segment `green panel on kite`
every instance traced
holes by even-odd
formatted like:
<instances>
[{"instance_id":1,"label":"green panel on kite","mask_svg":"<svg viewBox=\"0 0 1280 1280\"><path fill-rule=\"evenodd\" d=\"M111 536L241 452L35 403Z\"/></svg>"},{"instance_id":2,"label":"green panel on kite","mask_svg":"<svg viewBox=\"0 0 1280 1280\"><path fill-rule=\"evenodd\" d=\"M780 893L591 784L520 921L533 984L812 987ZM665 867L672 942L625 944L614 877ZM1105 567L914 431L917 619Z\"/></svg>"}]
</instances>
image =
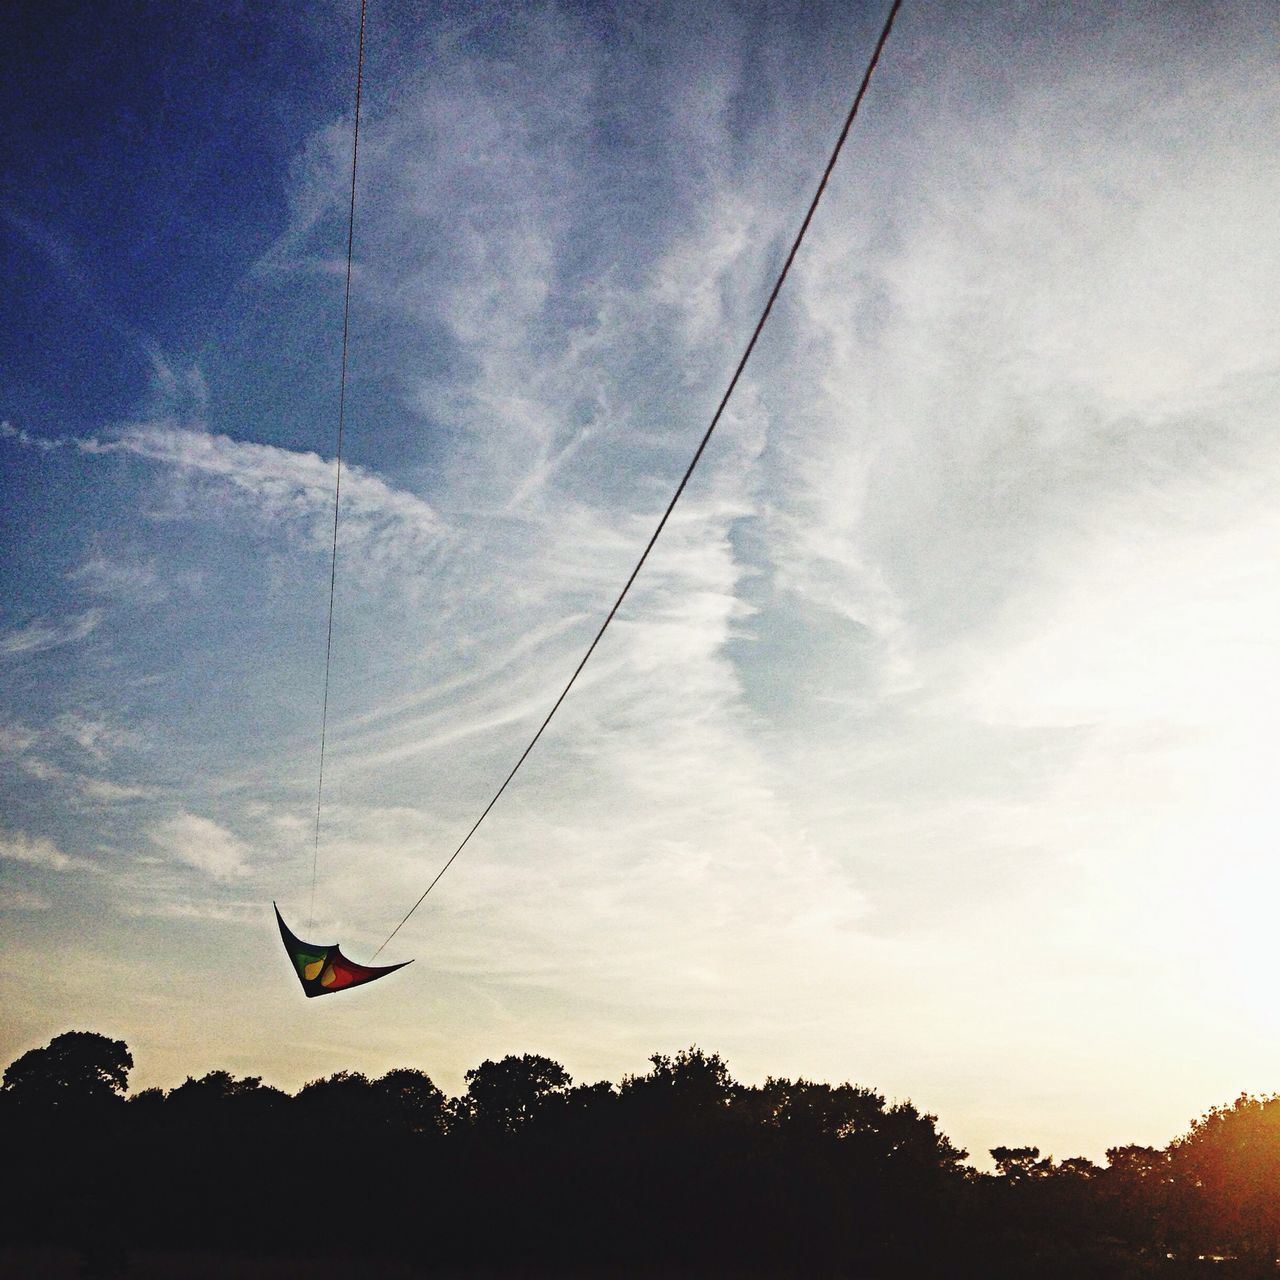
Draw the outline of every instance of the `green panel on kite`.
<instances>
[{"instance_id":1,"label":"green panel on kite","mask_svg":"<svg viewBox=\"0 0 1280 1280\"><path fill-rule=\"evenodd\" d=\"M342 990L376 980L412 962L408 961L389 966L373 967L361 965L351 961L342 954L337 944L325 945L301 941L291 932L281 916L277 907L273 904L281 936L286 950L298 975L305 995L309 998Z\"/></svg>"}]
</instances>

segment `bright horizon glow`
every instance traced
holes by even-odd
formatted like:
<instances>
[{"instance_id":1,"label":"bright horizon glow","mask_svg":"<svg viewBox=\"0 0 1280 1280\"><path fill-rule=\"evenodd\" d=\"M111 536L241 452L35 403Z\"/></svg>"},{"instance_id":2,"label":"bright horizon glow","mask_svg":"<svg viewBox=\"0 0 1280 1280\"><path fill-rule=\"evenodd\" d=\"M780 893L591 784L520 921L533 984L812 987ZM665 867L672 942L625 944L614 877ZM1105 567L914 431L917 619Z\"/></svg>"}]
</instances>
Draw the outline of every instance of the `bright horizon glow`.
<instances>
[{"instance_id":1,"label":"bright horizon glow","mask_svg":"<svg viewBox=\"0 0 1280 1280\"><path fill-rule=\"evenodd\" d=\"M175 20L142 52L97 16L74 36L33 19L27 76L84 71L62 114L26 122L40 163L22 192L0 197L15 307L0 398L5 556L0 637L0 896L4 1062L72 1027L127 1040L137 1089L221 1067L291 1089L335 1070L423 1069L451 1093L484 1057L542 1052L585 1081L643 1071L648 1054L700 1044L749 1084L771 1074L860 1083L914 1102L979 1163L990 1146L1032 1144L1060 1158L1134 1141L1163 1145L1212 1105L1279 1088L1276 902L1280 411L1280 101L1276 10L1242 2L1202 14L907 3L810 236L715 440L618 619L509 793L379 962L418 964L362 991L306 1002L281 954L270 901L301 931L309 901L356 7L333 0L314 15ZM880 6L635 14L612 6L419 10L371 6L352 306L351 376L320 880L312 934L364 962L455 847L554 699L627 574L708 419L797 224L883 16Z\"/></svg>"}]
</instances>

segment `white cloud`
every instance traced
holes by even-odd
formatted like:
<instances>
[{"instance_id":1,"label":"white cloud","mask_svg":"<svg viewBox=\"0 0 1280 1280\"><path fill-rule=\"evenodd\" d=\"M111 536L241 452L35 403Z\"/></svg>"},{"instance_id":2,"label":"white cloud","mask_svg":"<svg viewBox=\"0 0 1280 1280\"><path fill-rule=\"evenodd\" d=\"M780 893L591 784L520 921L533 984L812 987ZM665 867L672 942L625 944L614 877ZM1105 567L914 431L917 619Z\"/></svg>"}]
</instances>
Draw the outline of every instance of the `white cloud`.
<instances>
[{"instance_id":1,"label":"white cloud","mask_svg":"<svg viewBox=\"0 0 1280 1280\"><path fill-rule=\"evenodd\" d=\"M175 478L188 480L192 487L174 494L170 517L194 514L225 517L228 497L239 499L245 510L287 528L301 525L315 545L325 545L331 536L335 464L314 454L233 439L166 422L130 426L110 440L88 439L78 442L82 451L93 456L127 453L167 466ZM341 540L345 550L359 555L365 565L430 559L446 530L429 504L355 465L343 468ZM201 481L215 486L209 501L202 501Z\"/></svg>"},{"instance_id":2,"label":"white cloud","mask_svg":"<svg viewBox=\"0 0 1280 1280\"><path fill-rule=\"evenodd\" d=\"M107 779L88 777L82 777L77 780L81 793L93 800L108 803L114 803L152 798L156 793L155 789L150 787L116 783Z\"/></svg>"},{"instance_id":3,"label":"white cloud","mask_svg":"<svg viewBox=\"0 0 1280 1280\"><path fill-rule=\"evenodd\" d=\"M60 783L95 802L110 803L146 798L155 795L155 788L86 775L48 758L51 753L75 766L83 763L83 755L88 755L98 767L104 766L122 750L136 751L146 744L143 734L82 713L69 711L57 716L42 730L20 723L0 724L0 756L6 757L30 777L46 783ZM68 744L74 744L75 751L67 751Z\"/></svg>"},{"instance_id":4,"label":"white cloud","mask_svg":"<svg viewBox=\"0 0 1280 1280\"><path fill-rule=\"evenodd\" d=\"M73 742L86 753L99 761L104 760L111 754L119 750L138 747L142 741L141 734L109 723L101 718L91 718L79 712L67 712L58 717L54 725L59 733Z\"/></svg>"},{"instance_id":5,"label":"white cloud","mask_svg":"<svg viewBox=\"0 0 1280 1280\"><path fill-rule=\"evenodd\" d=\"M162 897L149 900L138 899L124 907L124 914L135 919L186 920L214 921L242 926L261 922L264 914L262 901L202 901L189 898L166 899Z\"/></svg>"},{"instance_id":6,"label":"white cloud","mask_svg":"<svg viewBox=\"0 0 1280 1280\"><path fill-rule=\"evenodd\" d=\"M151 394L150 415L156 417L178 416L199 419L205 415L209 399L208 387L202 371L195 365L179 373L158 349L148 345L147 352L153 371Z\"/></svg>"},{"instance_id":7,"label":"white cloud","mask_svg":"<svg viewBox=\"0 0 1280 1280\"><path fill-rule=\"evenodd\" d=\"M60 448L64 442L62 439L34 436L24 428L15 427L8 421L0 421L0 439L11 440L24 447L35 448L42 452L48 453Z\"/></svg>"},{"instance_id":8,"label":"white cloud","mask_svg":"<svg viewBox=\"0 0 1280 1280\"><path fill-rule=\"evenodd\" d=\"M45 651L49 649L78 642L84 639L98 627L104 615L101 609L94 608L62 618L39 618L23 626L0 633L0 655L13 655Z\"/></svg>"},{"instance_id":9,"label":"white cloud","mask_svg":"<svg viewBox=\"0 0 1280 1280\"><path fill-rule=\"evenodd\" d=\"M20 757L18 761L19 767L30 776L41 781L57 781L66 778L67 774L65 770L44 758L27 754Z\"/></svg>"},{"instance_id":10,"label":"white cloud","mask_svg":"<svg viewBox=\"0 0 1280 1280\"><path fill-rule=\"evenodd\" d=\"M167 589L160 579L154 562L136 562L114 559L99 553L91 556L66 575L68 580L75 583L91 594L130 602L151 604L164 600L167 595Z\"/></svg>"},{"instance_id":11,"label":"white cloud","mask_svg":"<svg viewBox=\"0 0 1280 1280\"><path fill-rule=\"evenodd\" d=\"M65 871L87 866L83 860L67 855L46 837L34 837L23 832L0 829L0 859L46 870Z\"/></svg>"},{"instance_id":12,"label":"white cloud","mask_svg":"<svg viewBox=\"0 0 1280 1280\"><path fill-rule=\"evenodd\" d=\"M240 839L211 819L185 812L152 825L148 833L151 842L171 859L194 868L220 880L228 879L244 874L247 869L245 865L248 849Z\"/></svg>"}]
</instances>

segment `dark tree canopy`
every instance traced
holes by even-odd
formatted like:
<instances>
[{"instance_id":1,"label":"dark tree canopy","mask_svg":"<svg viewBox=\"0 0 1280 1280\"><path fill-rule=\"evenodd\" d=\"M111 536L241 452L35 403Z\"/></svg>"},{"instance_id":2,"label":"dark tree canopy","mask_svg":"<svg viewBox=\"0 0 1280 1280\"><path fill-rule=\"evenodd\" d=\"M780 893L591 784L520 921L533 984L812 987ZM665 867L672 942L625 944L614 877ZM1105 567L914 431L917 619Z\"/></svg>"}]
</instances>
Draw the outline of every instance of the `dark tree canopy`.
<instances>
[{"instance_id":1,"label":"dark tree canopy","mask_svg":"<svg viewBox=\"0 0 1280 1280\"><path fill-rule=\"evenodd\" d=\"M1040 1154L1039 1148L1034 1146L1016 1147L999 1146L989 1150L1000 1176L1013 1180L1033 1176L1038 1166Z\"/></svg>"},{"instance_id":2,"label":"dark tree canopy","mask_svg":"<svg viewBox=\"0 0 1280 1280\"><path fill-rule=\"evenodd\" d=\"M167 1103L171 1111L178 1110L192 1117L205 1116L213 1118L235 1113L244 1116L261 1115L270 1108L280 1106L288 1097L283 1091L262 1084L260 1077L237 1078L227 1071L210 1071L198 1079L190 1077L167 1094Z\"/></svg>"},{"instance_id":3,"label":"dark tree canopy","mask_svg":"<svg viewBox=\"0 0 1280 1280\"><path fill-rule=\"evenodd\" d=\"M826 1083L768 1077L757 1093L761 1122L792 1138L805 1139L819 1136L843 1137L873 1127L883 1113L884 1099L872 1090L847 1084L835 1086Z\"/></svg>"},{"instance_id":4,"label":"dark tree canopy","mask_svg":"<svg viewBox=\"0 0 1280 1280\"><path fill-rule=\"evenodd\" d=\"M708 1126L722 1128L731 1122L733 1102L741 1095L741 1087L733 1080L723 1059L716 1053L708 1054L694 1045L671 1056L656 1053L650 1056L651 1070L644 1075L624 1077L620 1090L621 1101L632 1121L648 1128L655 1137L665 1133L672 1137Z\"/></svg>"},{"instance_id":5,"label":"dark tree canopy","mask_svg":"<svg viewBox=\"0 0 1280 1280\"><path fill-rule=\"evenodd\" d=\"M133 1061L125 1042L92 1032L70 1031L54 1037L48 1046L28 1051L8 1066L3 1076L3 1089L16 1103L67 1108L113 1101L124 1095Z\"/></svg>"},{"instance_id":6,"label":"dark tree canopy","mask_svg":"<svg viewBox=\"0 0 1280 1280\"><path fill-rule=\"evenodd\" d=\"M386 1122L415 1134L441 1134L446 1126L446 1098L425 1072L408 1068L392 1070L373 1082L372 1089L378 1101L378 1107Z\"/></svg>"},{"instance_id":7,"label":"dark tree canopy","mask_svg":"<svg viewBox=\"0 0 1280 1280\"><path fill-rule=\"evenodd\" d=\"M508 1055L468 1070L464 1094L450 1100L420 1069L395 1069L376 1079L346 1070L308 1083L293 1095L219 1069L118 1104L133 1062L123 1042L72 1031L9 1065L0 1090L0 1140L9 1177L0 1199L0 1241L82 1251L86 1274L124 1274L129 1250L189 1251L203 1274L238 1274L236 1258L268 1263L295 1255L350 1258L350 1274L875 1276L948 1280L1255 1280L1276 1274L1280 1248L1280 1097L1244 1095L1207 1113L1165 1148L1114 1145L1103 1168L1081 1155L1058 1160L1033 1145L992 1147L997 1173L979 1173L926 1112L861 1085L769 1077L760 1086L740 1083L719 1055L696 1047L652 1055L646 1073L576 1086L564 1066L539 1054ZM68 1170L103 1170L106 1176L69 1180Z\"/></svg>"},{"instance_id":8,"label":"dark tree canopy","mask_svg":"<svg viewBox=\"0 0 1280 1280\"><path fill-rule=\"evenodd\" d=\"M509 1055L496 1062L489 1060L466 1072L467 1091L463 1101L463 1113L480 1129L514 1134L527 1125L550 1099L565 1094L573 1083L569 1074L560 1064L540 1055L525 1054L520 1056Z\"/></svg>"},{"instance_id":9,"label":"dark tree canopy","mask_svg":"<svg viewBox=\"0 0 1280 1280\"><path fill-rule=\"evenodd\" d=\"M1270 1264L1280 1253L1280 1095L1258 1097L1242 1093L1229 1107L1216 1107L1193 1123L1191 1130L1171 1146L1169 1155L1175 1211L1175 1234L1187 1239L1213 1240L1215 1252L1232 1253Z\"/></svg>"},{"instance_id":10,"label":"dark tree canopy","mask_svg":"<svg viewBox=\"0 0 1280 1280\"><path fill-rule=\"evenodd\" d=\"M725 1108L730 1104L738 1087L733 1080L723 1059L717 1053L707 1054L695 1045L672 1056L656 1053L650 1056L651 1070L643 1076L629 1076L624 1080L622 1088L623 1095L665 1096L681 1108L693 1111L713 1111Z\"/></svg>"}]
</instances>

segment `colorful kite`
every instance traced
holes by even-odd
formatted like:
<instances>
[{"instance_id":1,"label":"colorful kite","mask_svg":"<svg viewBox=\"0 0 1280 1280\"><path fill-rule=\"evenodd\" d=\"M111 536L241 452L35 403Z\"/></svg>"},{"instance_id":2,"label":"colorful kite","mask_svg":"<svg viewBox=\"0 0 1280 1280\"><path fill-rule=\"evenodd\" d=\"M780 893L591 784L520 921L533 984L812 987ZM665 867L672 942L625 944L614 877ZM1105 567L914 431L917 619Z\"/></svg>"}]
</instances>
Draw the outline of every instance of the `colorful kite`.
<instances>
[{"instance_id":1,"label":"colorful kite","mask_svg":"<svg viewBox=\"0 0 1280 1280\"><path fill-rule=\"evenodd\" d=\"M297 972L305 995L309 998L353 987L378 979L412 962L408 961L381 967L369 967L352 962L344 956L337 945L323 945L300 941L289 929L273 903L284 946Z\"/></svg>"}]
</instances>

